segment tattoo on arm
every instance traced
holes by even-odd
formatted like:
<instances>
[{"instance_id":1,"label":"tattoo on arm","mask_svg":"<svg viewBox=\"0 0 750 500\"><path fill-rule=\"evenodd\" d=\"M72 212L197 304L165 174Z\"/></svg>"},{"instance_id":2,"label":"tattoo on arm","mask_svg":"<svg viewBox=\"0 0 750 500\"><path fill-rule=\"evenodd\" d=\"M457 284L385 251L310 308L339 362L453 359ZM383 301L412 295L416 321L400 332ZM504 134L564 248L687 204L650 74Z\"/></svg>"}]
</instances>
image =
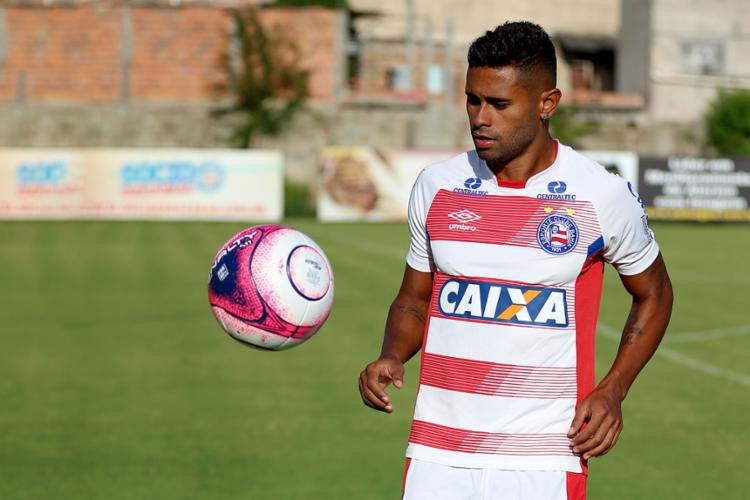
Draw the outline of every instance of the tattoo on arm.
<instances>
[{"instance_id":1,"label":"tattoo on arm","mask_svg":"<svg viewBox=\"0 0 750 500\"><path fill-rule=\"evenodd\" d=\"M625 345L632 345L637 337L642 333L641 328L634 326L634 324L637 318L638 306L634 304L630 312L625 325L622 336L620 344L621 347Z\"/></svg>"},{"instance_id":2,"label":"tattoo on arm","mask_svg":"<svg viewBox=\"0 0 750 500\"><path fill-rule=\"evenodd\" d=\"M426 317L424 313L418 309L410 306L395 305L395 309L402 313L411 315L418 319L422 323L426 323Z\"/></svg>"}]
</instances>

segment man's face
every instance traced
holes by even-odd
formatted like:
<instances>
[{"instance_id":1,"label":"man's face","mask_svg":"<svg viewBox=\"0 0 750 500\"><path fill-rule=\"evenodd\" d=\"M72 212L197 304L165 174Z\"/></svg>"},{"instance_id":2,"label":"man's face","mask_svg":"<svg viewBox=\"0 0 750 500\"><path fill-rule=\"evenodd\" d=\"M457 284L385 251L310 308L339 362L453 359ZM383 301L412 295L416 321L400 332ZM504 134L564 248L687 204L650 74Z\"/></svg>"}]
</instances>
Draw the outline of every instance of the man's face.
<instances>
[{"instance_id":1,"label":"man's face","mask_svg":"<svg viewBox=\"0 0 750 500\"><path fill-rule=\"evenodd\" d=\"M479 156L486 161L505 163L512 160L523 153L539 132L543 130L539 116L539 92L529 82L531 78L512 66L498 67L472 67L468 70L466 82L466 104L474 145Z\"/></svg>"}]
</instances>

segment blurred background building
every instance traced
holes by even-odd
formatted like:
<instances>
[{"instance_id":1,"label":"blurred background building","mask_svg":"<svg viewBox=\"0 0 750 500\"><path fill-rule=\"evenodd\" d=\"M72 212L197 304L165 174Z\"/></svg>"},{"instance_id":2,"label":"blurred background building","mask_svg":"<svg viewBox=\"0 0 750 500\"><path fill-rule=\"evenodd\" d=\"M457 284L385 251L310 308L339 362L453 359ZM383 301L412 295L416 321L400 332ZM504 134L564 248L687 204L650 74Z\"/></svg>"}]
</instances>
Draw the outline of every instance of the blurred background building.
<instances>
[{"instance_id":1,"label":"blurred background building","mask_svg":"<svg viewBox=\"0 0 750 500\"><path fill-rule=\"evenodd\" d=\"M578 146L659 155L705 153L702 131L703 116L720 89L750 88L750 3L745 0L527 0L519 3L500 0L350 0L265 2L254 0L5 0L0 9L0 146L227 147L233 122L217 119L211 112L234 97L220 90L228 77L224 64L236 48L229 8L259 7L259 19L269 32L295 43L308 78L307 110L285 125L281 135L260 137L252 145L282 149L289 177L308 182L316 178L319 151L327 145L359 145L396 148L467 148L471 146L462 102L466 50L473 39L505 20L527 19L543 25L556 43L560 65L558 82L571 121L596 125L573 136Z\"/></svg>"}]
</instances>

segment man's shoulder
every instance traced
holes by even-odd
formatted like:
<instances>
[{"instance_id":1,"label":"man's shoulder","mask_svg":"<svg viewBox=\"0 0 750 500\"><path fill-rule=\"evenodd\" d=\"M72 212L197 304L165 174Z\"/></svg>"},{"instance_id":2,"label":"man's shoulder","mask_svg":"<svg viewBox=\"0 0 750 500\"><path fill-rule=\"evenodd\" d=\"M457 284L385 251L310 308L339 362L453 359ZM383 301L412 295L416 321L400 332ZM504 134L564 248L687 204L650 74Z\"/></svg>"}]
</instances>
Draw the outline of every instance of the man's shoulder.
<instances>
[{"instance_id":1,"label":"man's shoulder","mask_svg":"<svg viewBox=\"0 0 750 500\"><path fill-rule=\"evenodd\" d=\"M472 171L472 165L478 158L474 150L462 152L453 156L426 166L423 170L422 177L435 178L439 179L444 178L449 178L458 174Z\"/></svg>"},{"instance_id":2,"label":"man's shoulder","mask_svg":"<svg viewBox=\"0 0 750 500\"><path fill-rule=\"evenodd\" d=\"M605 201L611 199L628 190L627 181L622 177L609 171L601 164L568 146L561 146L561 150L565 152L565 160L566 176L580 194L595 201Z\"/></svg>"},{"instance_id":3,"label":"man's shoulder","mask_svg":"<svg viewBox=\"0 0 750 500\"><path fill-rule=\"evenodd\" d=\"M422 170L417 180L417 184L435 191L442 189L454 190L467 189L478 189L485 182L490 180L491 173L484 163L478 156L475 150L469 150L427 166Z\"/></svg>"}]
</instances>

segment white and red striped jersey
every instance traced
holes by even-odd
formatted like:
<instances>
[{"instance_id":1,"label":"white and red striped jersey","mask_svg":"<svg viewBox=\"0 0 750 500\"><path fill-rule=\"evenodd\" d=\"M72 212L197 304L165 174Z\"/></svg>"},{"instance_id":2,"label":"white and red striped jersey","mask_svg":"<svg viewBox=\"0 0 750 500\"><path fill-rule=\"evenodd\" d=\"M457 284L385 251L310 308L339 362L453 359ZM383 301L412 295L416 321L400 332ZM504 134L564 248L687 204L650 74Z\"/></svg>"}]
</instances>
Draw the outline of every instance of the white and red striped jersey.
<instances>
[{"instance_id":1,"label":"white and red striped jersey","mask_svg":"<svg viewBox=\"0 0 750 500\"><path fill-rule=\"evenodd\" d=\"M411 242L406 263L418 271L434 273L433 291L422 349L420 381L407 452L408 457L460 467L583 472L586 465L572 451L567 435L577 404L594 389L594 335L601 294L604 262L609 262L623 275L639 274L653 262L659 253L638 195L625 180L568 147L560 144L554 164L523 183L500 183L474 150L422 170L412 190L409 207Z\"/></svg>"}]
</instances>

